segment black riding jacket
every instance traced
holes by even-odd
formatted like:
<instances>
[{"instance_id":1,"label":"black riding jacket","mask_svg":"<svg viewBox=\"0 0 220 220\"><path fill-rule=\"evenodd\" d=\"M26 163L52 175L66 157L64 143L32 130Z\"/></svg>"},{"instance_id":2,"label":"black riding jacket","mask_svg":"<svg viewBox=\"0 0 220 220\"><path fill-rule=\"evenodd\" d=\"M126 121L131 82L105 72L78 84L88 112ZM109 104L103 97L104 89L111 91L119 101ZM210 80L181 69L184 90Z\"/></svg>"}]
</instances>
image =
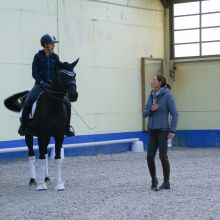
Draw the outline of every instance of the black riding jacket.
<instances>
[{"instance_id":1,"label":"black riding jacket","mask_svg":"<svg viewBox=\"0 0 220 220\"><path fill-rule=\"evenodd\" d=\"M59 61L59 58L57 54L53 53L52 53L47 57L44 51L45 50L40 50L36 55L35 53L34 59L32 65L32 75L34 79L35 79L37 84L40 84L40 82L50 83L52 82L55 69L55 68Z\"/></svg>"}]
</instances>

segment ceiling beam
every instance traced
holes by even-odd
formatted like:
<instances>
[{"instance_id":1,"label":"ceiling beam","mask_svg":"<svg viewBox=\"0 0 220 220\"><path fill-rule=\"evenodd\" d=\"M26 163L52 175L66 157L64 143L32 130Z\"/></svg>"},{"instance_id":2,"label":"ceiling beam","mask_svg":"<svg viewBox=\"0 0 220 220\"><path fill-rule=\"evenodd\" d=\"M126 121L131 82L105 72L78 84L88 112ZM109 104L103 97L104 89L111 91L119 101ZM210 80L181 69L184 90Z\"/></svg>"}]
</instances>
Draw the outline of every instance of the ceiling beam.
<instances>
[{"instance_id":1,"label":"ceiling beam","mask_svg":"<svg viewBox=\"0 0 220 220\"><path fill-rule=\"evenodd\" d=\"M164 7L166 8L170 5L168 5L168 0L160 0Z\"/></svg>"}]
</instances>

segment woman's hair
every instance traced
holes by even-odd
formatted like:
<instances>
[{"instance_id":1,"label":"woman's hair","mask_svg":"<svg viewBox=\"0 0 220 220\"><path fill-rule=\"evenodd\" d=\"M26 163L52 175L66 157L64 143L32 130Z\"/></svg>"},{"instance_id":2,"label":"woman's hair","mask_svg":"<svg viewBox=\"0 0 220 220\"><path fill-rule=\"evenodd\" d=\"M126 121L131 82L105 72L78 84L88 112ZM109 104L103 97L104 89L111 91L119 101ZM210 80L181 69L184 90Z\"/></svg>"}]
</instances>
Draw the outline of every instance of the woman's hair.
<instances>
[{"instance_id":1,"label":"woman's hair","mask_svg":"<svg viewBox=\"0 0 220 220\"><path fill-rule=\"evenodd\" d=\"M168 84L167 83L166 77L160 74L156 74L157 78L158 81L161 82L161 87L166 87L170 89L171 89L171 86Z\"/></svg>"}]
</instances>

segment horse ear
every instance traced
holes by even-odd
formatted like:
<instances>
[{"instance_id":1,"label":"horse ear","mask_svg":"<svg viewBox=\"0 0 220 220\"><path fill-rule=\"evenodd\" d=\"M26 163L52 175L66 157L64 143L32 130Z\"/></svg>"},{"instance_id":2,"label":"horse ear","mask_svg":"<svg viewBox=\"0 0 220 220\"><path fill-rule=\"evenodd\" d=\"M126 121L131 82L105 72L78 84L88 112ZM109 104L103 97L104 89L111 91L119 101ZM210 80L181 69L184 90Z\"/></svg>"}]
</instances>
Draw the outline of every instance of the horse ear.
<instances>
[{"instance_id":1,"label":"horse ear","mask_svg":"<svg viewBox=\"0 0 220 220\"><path fill-rule=\"evenodd\" d=\"M79 60L79 58L71 64L71 66L74 70L74 68L77 64Z\"/></svg>"}]
</instances>

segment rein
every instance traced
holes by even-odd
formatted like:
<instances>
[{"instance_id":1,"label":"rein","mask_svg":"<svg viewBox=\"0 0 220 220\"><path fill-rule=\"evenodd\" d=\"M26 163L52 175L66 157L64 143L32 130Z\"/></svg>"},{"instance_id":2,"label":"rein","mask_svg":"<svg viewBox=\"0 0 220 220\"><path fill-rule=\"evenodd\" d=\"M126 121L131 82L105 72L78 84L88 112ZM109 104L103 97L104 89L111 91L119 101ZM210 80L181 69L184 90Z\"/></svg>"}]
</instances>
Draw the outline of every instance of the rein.
<instances>
[{"instance_id":1,"label":"rein","mask_svg":"<svg viewBox=\"0 0 220 220\"><path fill-rule=\"evenodd\" d=\"M46 93L50 98L55 99L61 101L65 100L64 99L64 97L66 93L64 92L56 92L52 90L45 88ZM57 96L51 94L61 94L62 96L62 98L57 97Z\"/></svg>"}]
</instances>

